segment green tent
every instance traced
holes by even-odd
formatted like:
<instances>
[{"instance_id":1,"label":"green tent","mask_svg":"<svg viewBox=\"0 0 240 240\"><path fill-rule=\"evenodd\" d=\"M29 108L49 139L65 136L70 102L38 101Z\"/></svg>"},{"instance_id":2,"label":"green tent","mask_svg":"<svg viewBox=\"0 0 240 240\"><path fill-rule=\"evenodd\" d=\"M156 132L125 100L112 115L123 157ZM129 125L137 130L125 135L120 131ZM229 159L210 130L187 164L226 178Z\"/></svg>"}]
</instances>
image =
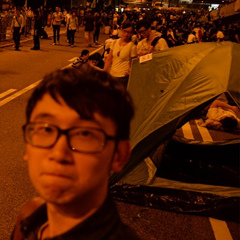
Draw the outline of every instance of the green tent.
<instances>
[{"instance_id":1,"label":"green tent","mask_svg":"<svg viewBox=\"0 0 240 240\"><path fill-rule=\"evenodd\" d=\"M240 45L235 43L228 42L214 43L202 43L186 45L173 48L157 53L153 54L151 60L140 63L139 59L133 60L131 73L128 88L133 98L136 112L131 127L131 133L130 140L132 148L132 154L129 161L121 173L112 175L110 179L110 184L123 183L129 184L133 186L150 187L147 191L151 192L157 188L174 189L218 195L216 196L239 198L240 194L239 188L185 183L166 179L156 178L157 164L153 162L149 156L157 147L164 155L166 144L178 128L191 118L195 114L205 107L222 93L227 92L238 105L240 100Z\"/></svg>"}]
</instances>

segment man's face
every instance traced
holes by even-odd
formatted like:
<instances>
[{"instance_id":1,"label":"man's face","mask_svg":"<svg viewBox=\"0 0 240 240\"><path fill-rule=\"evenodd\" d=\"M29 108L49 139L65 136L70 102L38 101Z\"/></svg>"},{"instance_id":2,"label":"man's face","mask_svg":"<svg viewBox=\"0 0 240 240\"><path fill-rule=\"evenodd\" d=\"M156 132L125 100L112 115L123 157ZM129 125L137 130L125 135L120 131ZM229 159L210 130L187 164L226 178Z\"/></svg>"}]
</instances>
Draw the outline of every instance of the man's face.
<instances>
[{"instance_id":1,"label":"man's face","mask_svg":"<svg viewBox=\"0 0 240 240\"><path fill-rule=\"evenodd\" d=\"M89 64L94 65L92 66L97 66L98 65L98 61L96 60L89 60L89 62L88 60Z\"/></svg>"},{"instance_id":2,"label":"man's face","mask_svg":"<svg viewBox=\"0 0 240 240\"><path fill-rule=\"evenodd\" d=\"M150 29L146 29L145 27L141 27L138 31L138 32L141 36L143 38L148 38L149 37Z\"/></svg>"},{"instance_id":3,"label":"man's face","mask_svg":"<svg viewBox=\"0 0 240 240\"><path fill-rule=\"evenodd\" d=\"M133 28L131 27L129 27L125 29L122 29L122 38L127 41L132 37L133 33Z\"/></svg>"},{"instance_id":4,"label":"man's face","mask_svg":"<svg viewBox=\"0 0 240 240\"><path fill-rule=\"evenodd\" d=\"M94 201L102 196L105 196L107 191L109 174L111 170L117 172L121 170L129 155L129 145L124 141L120 141L115 152L115 140L109 140L102 152L93 154L80 153L70 149L67 142L67 136L61 135L53 147L49 148L43 148L35 147L27 143L26 146L26 152L24 158L28 163L29 173L31 180L36 189L42 198L49 202L57 204L63 204L76 203L80 201ZM108 135L115 136L116 132L115 125L111 119L103 117L99 114L94 114L94 120L86 120L82 119L77 112L68 106L60 96L58 97L60 104L55 101L47 92L37 103L30 117L30 122L41 122L55 125L63 130L75 127L90 127L103 130Z\"/></svg>"},{"instance_id":5,"label":"man's face","mask_svg":"<svg viewBox=\"0 0 240 240\"><path fill-rule=\"evenodd\" d=\"M82 59L85 60L89 58L89 54L85 55L84 56L83 54Z\"/></svg>"}]
</instances>

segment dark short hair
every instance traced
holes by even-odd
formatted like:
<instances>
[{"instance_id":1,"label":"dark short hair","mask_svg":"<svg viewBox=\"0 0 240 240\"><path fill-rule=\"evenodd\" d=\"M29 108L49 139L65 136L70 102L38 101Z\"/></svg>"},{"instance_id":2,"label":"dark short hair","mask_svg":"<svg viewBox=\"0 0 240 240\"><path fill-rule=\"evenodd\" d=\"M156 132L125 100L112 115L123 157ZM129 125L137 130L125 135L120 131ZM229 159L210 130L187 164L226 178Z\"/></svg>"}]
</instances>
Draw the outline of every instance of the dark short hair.
<instances>
[{"instance_id":1,"label":"dark short hair","mask_svg":"<svg viewBox=\"0 0 240 240\"><path fill-rule=\"evenodd\" d=\"M83 51L82 49L81 56L81 57L86 55L89 54L89 50L85 49Z\"/></svg>"},{"instance_id":2,"label":"dark short hair","mask_svg":"<svg viewBox=\"0 0 240 240\"><path fill-rule=\"evenodd\" d=\"M220 121L220 122L222 125L223 130L229 132L233 132L235 128L236 128L238 124L237 120L230 117L226 117L221 120Z\"/></svg>"},{"instance_id":3,"label":"dark short hair","mask_svg":"<svg viewBox=\"0 0 240 240\"><path fill-rule=\"evenodd\" d=\"M67 68L62 70L58 70L46 75L39 85L36 88L29 99L26 110L26 118L28 123L32 113L38 101L42 98L44 94L49 93L56 102L59 102L58 95L62 97L68 106L75 110L83 119L90 120L94 120L94 113L98 113L105 117L110 117L116 125L116 134L118 138L123 140L129 138L130 128L130 122L134 113L132 100L130 95L121 83L120 83L108 73L94 68L87 64L85 64L78 68Z\"/></svg>"},{"instance_id":4,"label":"dark short hair","mask_svg":"<svg viewBox=\"0 0 240 240\"><path fill-rule=\"evenodd\" d=\"M90 55L88 59L89 60L94 60L99 61L101 58L101 54L99 59L99 56L94 53L95 54Z\"/></svg>"},{"instance_id":5,"label":"dark short hair","mask_svg":"<svg viewBox=\"0 0 240 240\"><path fill-rule=\"evenodd\" d=\"M132 23L128 21L127 21L123 23L121 27L121 29L125 29L131 27L134 29L134 27Z\"/></svg>"},{"instance_id":6,"label":"dark short hair","mask_svg":"<svg viewBox=\"0 0 240 240\"><path fill-rule=\"evenodd\" d=\"M137 23L136 28L137 32L140 28L144 27L146 30L150 28L151 27L151 23L148 21L144 20L141 20Z\"/></svg>"}]
</instances>

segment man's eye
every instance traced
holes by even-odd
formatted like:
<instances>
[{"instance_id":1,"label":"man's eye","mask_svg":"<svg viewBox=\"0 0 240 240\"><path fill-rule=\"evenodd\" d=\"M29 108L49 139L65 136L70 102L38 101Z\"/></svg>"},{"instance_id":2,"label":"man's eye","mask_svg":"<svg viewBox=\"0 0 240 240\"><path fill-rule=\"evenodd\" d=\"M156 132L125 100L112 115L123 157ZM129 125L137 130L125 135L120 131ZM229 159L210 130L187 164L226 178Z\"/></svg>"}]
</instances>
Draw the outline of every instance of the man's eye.
<instances>
[{"instance_id":1,"label":"man's eye","mask_svg":"<svg viewBox=\"0 0 240 240\"><path fill-rule=\"evenodd\" d=\"M77 132L77 134L78 136L89 137L93 135L92 132L85 130L86 131L81 131Z\"/></svg>"},{"instance_id":2,"label":"man's eye","mask_svg":"<svg viewBox=\"0 0 240 240\"><path fill-rule=\"evenodd\" d=\"M44 134L48 134L53 132L53 128L49 127L40 126L35 129L35 133Z\"/></svg>"}]
</instances>

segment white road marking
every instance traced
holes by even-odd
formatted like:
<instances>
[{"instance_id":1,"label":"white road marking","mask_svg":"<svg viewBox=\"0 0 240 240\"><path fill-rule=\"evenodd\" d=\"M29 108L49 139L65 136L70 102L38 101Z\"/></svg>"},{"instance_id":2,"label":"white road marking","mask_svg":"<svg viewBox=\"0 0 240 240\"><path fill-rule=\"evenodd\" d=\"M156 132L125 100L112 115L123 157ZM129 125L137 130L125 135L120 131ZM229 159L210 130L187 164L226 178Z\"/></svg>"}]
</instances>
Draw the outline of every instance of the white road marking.
<instances>
[{"instance_id":1,"label":"white road marking","mask_svg":"<svg viewBox=\"0 0 240 240\"><path fill-rule=\"evenodd\" d=\"M0 102L0 107L14 99L28 91L35 87L39 84L41 80L40 80L36 82L23 89L8 97L1 101Z\"/></svg>"},{"instance_id":2,"label":"white road marking","mask_svg":"<svg viewBox=\"0 0 240 240\"><path fill-rule=\"evenodd\" d=\"M182 126L182 129L184 138L189 139L194 139L193 135L189 122L188 122Z\"/></svg>"},{"instance_id":3,"label":"white road marking","mask_svg":"<svg viewBox=\"0 0 240 240\"><path fill-rule=\"evenodd\" d=\"M77 58L78 60L78 57L74 57L74 58L67 60L70 62L72 62L76 60Z\"/></svg>"},{"instance_id":4,"label":"white road marking","mask_svg":"<svg viewBox=\"0 0 240 240\"><path fill-rule=\"evenodd\" d=\"M12 93L13 92L17 91L17 89L10 89L0 94L0 99L3 98L8 95Z\"/></svg>"},{"instance_id":5,"label":"white road marking","mask_svg":"<svg viewBox=\"0 0 240 240\"><path fill-rule=\"evenodd\" d=\"M101 47L97 49L90 53L90 55L91 55L101 50L102 48L103 50L103 46L101 46Z\"/></svg>"},{"instance_id":6,"label":"white road marking","mask_svg":"<svg viewBox=\"0 0 240 240\"><path fill-rule=\"evenodd\" d=\"M21 95L37 86L42 80L40 80L36 82L23 89L8 97L1 101L0 102L0 107L13 100ZM90 53L90 55L95 54L93 53L97 52L103 48L103 46L101 46L101 47L97 49ZM70 64L66 66L61 69L67 68L71 66L71 64ZM2 98L1 96L0 98Z\"/></svg>"},{"instance_id":7,"label":"white road marking","mask_svg":"<svg viewBox=\"0 0 240 240\"><path fill-rule=\"evenodd\" d=\"M197 121L196 124L201 135L204 142L212 142L213 140L207 128L206 127L202 127L197 124Z\"/></svg>"},{"instance_id":8,"label":"white road marking","mask_svg":"<svg viewBox=\"0 0 240 240\"><path fill-rule=\"evenodd\" d=\"M225 221L220 220L212 218L209 218L209 220L211 224L214 234L216 240L233 240L233 239L229 230Z\"/></svg>"}]
</instances>

